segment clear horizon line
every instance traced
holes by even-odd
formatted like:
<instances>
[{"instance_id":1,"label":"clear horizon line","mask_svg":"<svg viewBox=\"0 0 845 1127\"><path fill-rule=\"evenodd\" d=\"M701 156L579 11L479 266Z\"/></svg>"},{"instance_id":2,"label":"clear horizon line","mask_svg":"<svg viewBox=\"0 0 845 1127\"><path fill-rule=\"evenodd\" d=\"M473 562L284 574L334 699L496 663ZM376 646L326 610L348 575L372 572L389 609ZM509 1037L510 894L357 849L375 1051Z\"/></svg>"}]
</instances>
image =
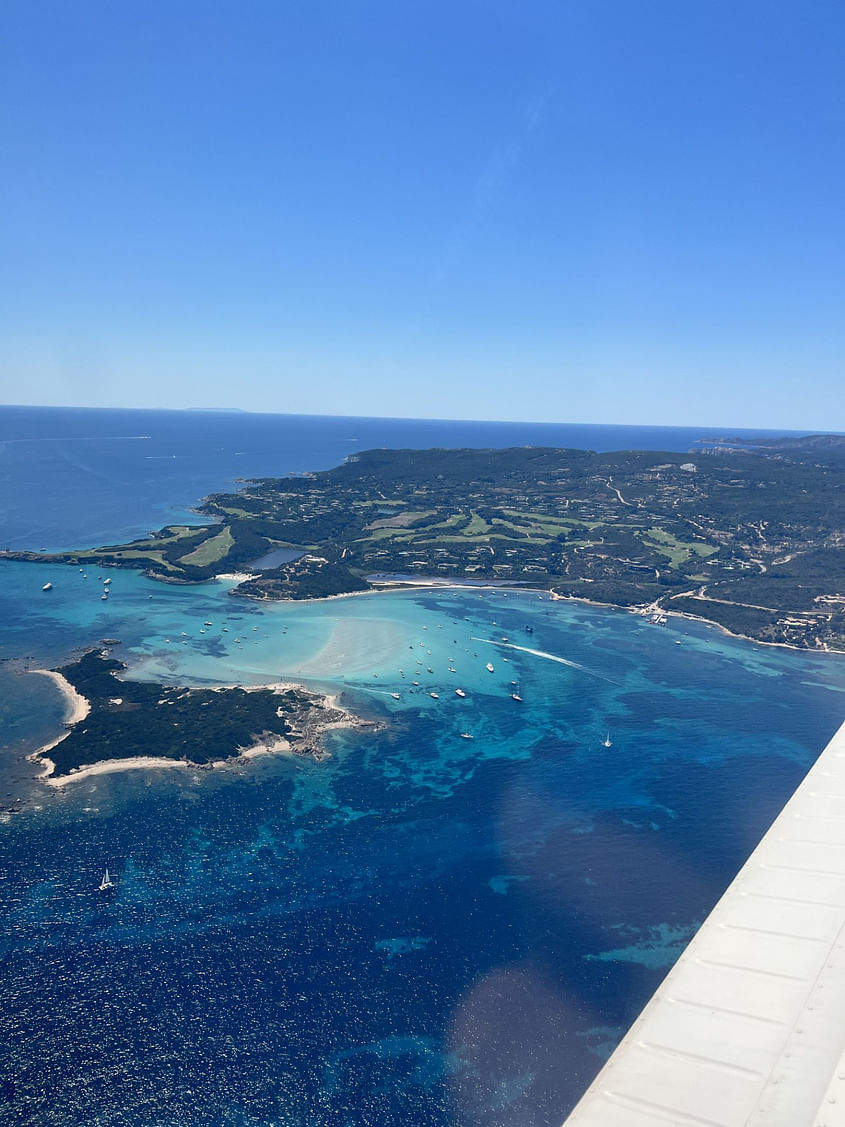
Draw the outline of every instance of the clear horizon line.
<instances>
[{"instance_id":1,"label":"clear horizon line","mask_svg":"<svg viewBox=\"0 0 845 1127\"><path fill-rule=\"evenodd\" d=\"M472 423L494 425L524 425L542 427L570 426L588 428L603 427L623 429L666 430L704 430L719 431L722 436L730 436L731 432L750 431L766 432L794 436L826 436L845 437L845 431L808 427L784 427L758 424L754 425L698 423L589 422L569 420L504 419L469 417L398 415L335 414L309 411L283 411L236 407L192 407L153 406L2 403L0 408L37 410L112 411L157 411L179 413L195 412L248 414L288 417L362 420L405 421L452 423Z\"/></svg>"}]
</instances>

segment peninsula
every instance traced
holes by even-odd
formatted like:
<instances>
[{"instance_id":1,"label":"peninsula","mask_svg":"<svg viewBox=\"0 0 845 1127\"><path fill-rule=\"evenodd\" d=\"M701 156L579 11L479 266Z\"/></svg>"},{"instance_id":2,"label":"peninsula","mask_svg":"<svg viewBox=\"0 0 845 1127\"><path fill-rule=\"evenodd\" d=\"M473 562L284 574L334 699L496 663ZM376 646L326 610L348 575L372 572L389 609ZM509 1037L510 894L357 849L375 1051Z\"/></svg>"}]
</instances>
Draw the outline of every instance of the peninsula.
<instances>
[{"instance_id":1,"label":"peninsula","mask_svg":"<svg viewBox=\"0 0 845 1127\"><path fill-rule=\"evenodd\" d=\"M110 656L109 650L93 650L60 669L38 671L53 677L69 705L65 733L30 757L45 766L44 780L57 787L92 774L138 766L216 766L233 759L274 751L324 758L321 735L332 728L364 723L337 705L335 699L321 697L296 686L282 684L255 688L231 687L207 688L168 687L157 683L134 681L121 677L127 667Z\"/></svg>"},{"instance_id":2,"label":"peninsula","mask_svg":"<svg viewBox=\"0 0 845 1127\"><path fill-rule=\"evenodd\" d=\"M388 580L429 578L511 583L616 606L694 615L754 639L809 648L845 650L845 437L816 436L754 445L722 440L691 454L643 452L602 453L545 448L367 451L328 471L245 482L238 492L212 494L198 509L208 521L201 527L171 525L131 543L58 554L4 552L7 558L138 568L163 581L190 583L241 572L234 594L264 599L306 599L369 590Z\"/></svg>"}]
</instances>

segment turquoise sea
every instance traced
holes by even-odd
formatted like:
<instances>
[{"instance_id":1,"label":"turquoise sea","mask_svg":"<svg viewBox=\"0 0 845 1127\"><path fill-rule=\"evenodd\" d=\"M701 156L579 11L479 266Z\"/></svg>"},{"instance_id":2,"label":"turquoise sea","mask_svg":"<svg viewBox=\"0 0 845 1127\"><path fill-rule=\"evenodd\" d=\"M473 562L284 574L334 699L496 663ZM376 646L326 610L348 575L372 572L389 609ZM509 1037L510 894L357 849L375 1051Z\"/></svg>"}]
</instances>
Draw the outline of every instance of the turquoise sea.
<instances>
[{"instance_id":1,"label":"turquoise sea","mask_svg":"<svg viewBox=\"0 0 845 1127\"><path fill-rule=\"evenodd\" d=\"M102 603L99 570L0 562L0 976L0 1122L30 1125L116 1124L130 1127L419 1125L559 1125L845 715L845 659L759 647L690 621L652 627L634 615L507 589L419 589L296 605L260 605L230 597L226 580L190 588L166 586L129 571L112 571L112 597ZM248 474L310 469L342 460L352 437L376 445L445 445L462 427L479 429L453 441L482 446L541 441L528 427L382 420L302 420L233 414L29 411L23 445L20 409L1 410L0 479L4 537L16 545L55 547L112 541L183 514L205 492L231 484L253 438ZM186 684L298 681L332 692L383 727L333 732L330 758L320 763L267 756L211 772L162 769L96 776L56 792L38 781L26 754L59 732L63 709L51 682L26 670L55 664L104 638L117 638L132 675ZM699 434L662 433L666 448L687 449ZM108 900L96 888L107 864L118 885ZM577 445L564 428L547 442ZM171 448L176 458L141 453Z\"/></svg>"}]
</instances>

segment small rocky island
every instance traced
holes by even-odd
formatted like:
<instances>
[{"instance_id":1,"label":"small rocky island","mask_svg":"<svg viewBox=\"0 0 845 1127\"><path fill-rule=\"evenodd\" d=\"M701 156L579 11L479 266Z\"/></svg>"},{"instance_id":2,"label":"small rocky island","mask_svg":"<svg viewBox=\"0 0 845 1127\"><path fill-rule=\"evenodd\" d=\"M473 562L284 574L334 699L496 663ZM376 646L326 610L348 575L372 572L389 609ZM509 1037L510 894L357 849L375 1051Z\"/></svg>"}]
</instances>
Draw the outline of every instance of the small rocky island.
<instances>
[{"instance_id":1,"label":"small rocky island","mask_svg":"<svg viewBox=\"0 0 845 1127\"><path fill-rule=\"evenodd\" d=\"M326 755L320 737L331 728L365 723L338 706L335 701L293 686L198 688L173 687L123 678L127 665L113 658L108 650L91 650L72 663L48 673L61 688L73 712L66 725L67 733L31 757L46 767L44 779L55 786L99 771L170 763L205 767L267 751L282 751L320 759Z\"/></svg>"}]
</instances>

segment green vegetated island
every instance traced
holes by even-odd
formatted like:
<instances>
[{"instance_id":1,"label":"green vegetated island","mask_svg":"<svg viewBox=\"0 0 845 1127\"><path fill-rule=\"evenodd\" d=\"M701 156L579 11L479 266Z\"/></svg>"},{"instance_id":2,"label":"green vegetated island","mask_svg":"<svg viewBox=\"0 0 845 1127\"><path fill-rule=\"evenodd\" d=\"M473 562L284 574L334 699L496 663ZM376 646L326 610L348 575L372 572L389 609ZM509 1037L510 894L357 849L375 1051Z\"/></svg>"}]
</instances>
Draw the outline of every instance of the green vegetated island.
<instances>
[{"instance_id":1,"label":"green vegetated island","mask_svg":"<svg viewBox=\"0 0 845 1127\"><path fill-rule=\"evenodd\" d=\"M237 492L213 494L198 508L209 522L201 527L169 526L130 544L60 554L3 552L12 558L142 568L151 576L174 582L199 582L224 573L249 572L233 593L263 599L310 599L371 589L388 576L505 582L621 607L695 615L753 639L810 648L845 650L845 499L845 436L817 436L750 444L719 440L691 454L643 452L606 453L533 447L498 450L373 450L356 454L334 469L275 479L249 480ZM299 556L273 567L273 554L293 548Z\"/></svg>"},{"instance_id":2,"label":"green vegetated island","mask_svg":"<svg viewBox=\"0 0 845 1127\"><path fill-rule=\"evenodd\" d=\"M287 750L294 754L321 758L326 754L319 739L328 728L362 723L327 699L293 686L246 689L234 686L220 689L169 687L158 683L133 681L122 676L127 667L105 650L91 650L75 661L55 671L88 705L88 713L69 725L67 734L32 757L47 764L51 783L69 780L80 769L105 762L131 764L131 760L155 758L205 766L263 750Z\"/></svg>"}]
</instances>

